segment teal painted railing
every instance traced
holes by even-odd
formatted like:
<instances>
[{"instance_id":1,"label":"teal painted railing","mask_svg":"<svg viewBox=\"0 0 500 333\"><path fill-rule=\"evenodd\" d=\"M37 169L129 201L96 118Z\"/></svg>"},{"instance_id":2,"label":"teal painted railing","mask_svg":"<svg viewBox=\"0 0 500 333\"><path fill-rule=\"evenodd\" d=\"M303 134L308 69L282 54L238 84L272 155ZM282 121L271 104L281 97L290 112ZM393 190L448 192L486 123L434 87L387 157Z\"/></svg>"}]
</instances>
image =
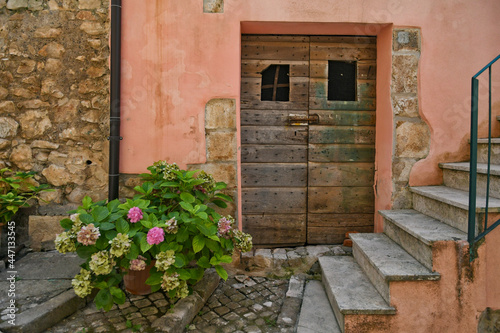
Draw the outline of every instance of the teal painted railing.
<instances>
[{"instance_id":1,"label":"teal painted railing","mask_svg":"<svg viewBox=\"0 0 500 333\"><path fill-rule=\"evenodd\" d=\"M471 122L470 145L470 168L469 191L468 233L468 240L470 248L470 261L473 261L477 256L477 244L490 232L500 224L500 219L488 226L488 215L490 184L491 152L491 147L492 109L492 84L492 65L500 59L499 55L472 77L471 100ZM488 124L488 148L487 169L486 198L484 218L484 225L480 226L476 226L477 170L478 119L479 91L479 81L478 77L486 71L488 71L488 115L489 119ZM476 236L476 227L479 231ZM478 224L482 221L477 221Z\"/></svg>"}]
</instances>

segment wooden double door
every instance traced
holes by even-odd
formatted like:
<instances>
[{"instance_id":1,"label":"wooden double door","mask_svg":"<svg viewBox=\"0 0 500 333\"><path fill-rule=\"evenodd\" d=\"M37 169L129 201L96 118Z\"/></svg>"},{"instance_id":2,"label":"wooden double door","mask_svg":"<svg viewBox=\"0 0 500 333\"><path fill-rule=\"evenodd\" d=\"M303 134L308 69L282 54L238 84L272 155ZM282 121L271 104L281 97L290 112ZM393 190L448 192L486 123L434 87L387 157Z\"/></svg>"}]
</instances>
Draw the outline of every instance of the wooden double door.
<instances>
[{"instance_id":1,"label":"wooden double door","mask_svg":"<svg viewBox=\"0 0 500 333\"><path fill-rule=\"evenodd\" d=\"M241 133L241 159L242 213L244 230L251 233L255 244L275 246L310 244L335 244L343 241L347 231L373 232L374 210L375 110L376 38L354 36L304 36L242 35Z\"/></svg>"}]
</instances>

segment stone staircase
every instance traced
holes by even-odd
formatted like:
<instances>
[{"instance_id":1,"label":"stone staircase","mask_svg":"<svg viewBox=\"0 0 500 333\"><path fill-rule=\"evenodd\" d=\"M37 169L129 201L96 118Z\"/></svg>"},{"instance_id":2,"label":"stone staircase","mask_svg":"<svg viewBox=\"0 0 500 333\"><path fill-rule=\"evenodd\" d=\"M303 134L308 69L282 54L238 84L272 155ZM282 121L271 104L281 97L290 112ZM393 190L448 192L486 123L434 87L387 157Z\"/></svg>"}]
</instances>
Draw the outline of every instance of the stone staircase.
<instances>
[{"instance_id":1,"label":"stone staircase","mask_svg":"<svg viewBox=\"0 0 500 333\"><path fill-rule=\"evenodd\" d=\"M332 311L322 320L308 319L304 313L300 316L297 333L322 333L331 332L354 333L377 332L412 333L443 332L476 332L476 310L470 285L475 283L468 257L467 229L468 211L469 162L459 163L444 163L440 165L444 174L444 185L415 187L411 188L413 199L413 209L380 211L384 219L384 232L375 234L352 234L353 256L319 258L322 274L323 286ZM500 211L500 139L493 139L489 211L490 216L498 218ZM485 208L487 141L480 138L478 150L478 196L476 214L477 221L483 221ZM304 300L304 304L321 304L321 300ZM309 294L307 288L318 288L317 285L307 285L305 295Z\"/></svg>"}]
</instances>

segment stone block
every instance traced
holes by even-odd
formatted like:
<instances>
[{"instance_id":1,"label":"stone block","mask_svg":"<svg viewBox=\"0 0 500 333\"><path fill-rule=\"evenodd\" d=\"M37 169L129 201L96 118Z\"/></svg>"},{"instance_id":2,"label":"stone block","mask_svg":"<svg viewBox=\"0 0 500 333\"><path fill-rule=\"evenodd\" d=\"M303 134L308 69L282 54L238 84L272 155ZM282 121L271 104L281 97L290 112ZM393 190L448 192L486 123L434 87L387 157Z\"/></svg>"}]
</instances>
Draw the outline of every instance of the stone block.
<instances>
[{"instance_id":1,"label":"stone block","mask_svg":"<svg viewBox=\"0 0 500 333\"><path fill-rule=\"evenodd\" d=\"M237 151L236 146L236 132L211 132L207 134L206 140L207 152L207 161L236 161L236 155Z\"/></svg>"},{"instance_id":2,"label":"stone block","mask_svg":"<svg viewBox=\"0 0 500 333\"><path fill-rule=\"evenodd\" d=\"M203 3L203 12L206 13L223 13L224 11L224 0L204 0Z\"/></svg>"},{"instance_id":3,"label":"stone block","mask_svg":"<svg viewBox=\"0 0 500 333\"><path fill-rule=\"evenodd\" d=\"M420 52L420 29L393 29L393 51L415 51Z\"/></svg>"},{"instance_id":4,"label":"stone block","mask_svg":"<svg viewBox=\"0 0 500 333\"><path fill-rule=\"evenodd\" d=\"M413 117L411 118L419 117L418 100L418 96L412 96L402 95L400 96L396 95L392 97L392 101L394 113L396 116L405 117Z\"/></svg>"},{"instance_id":5,"label":"stone block","mask_svg":"<svg viewBox=\"0 0 500 333\"><path fill-rule=\"evenodd\" d=\"M392 60L393 60L392 69L392 85L391 89L393 93L417 93L418 91L417 72L418 74L418 57L415 55L408 55L393 55Z\"/></svg>"},{"instance_id":6,"label":"stone block","mask_svg":"<svg viewBox=\"0 0 500 333\"><path fill-rule=\"evenodd\" d=\"M14 113L16 110L14 103L11 101L3 101L1 102L0 103L0 113Z\"/></svg>"},{"instance_id":7,"label":"stone block","mask_svg":"<svg viewBox=\"0 0 500 333\"><path fill-rule=\"evenodd\" d=\"M14 10L15 10L28 7L28 0L8 0L7 5L7 9Z\"/></svg>"},{"instance_id":8,"label":"stone block","mask_svg":"<svg viewBox=\"0 0 500 333\"><path fill-rule=\"evenodd\" d=\"M236 104L234 99L212 99L206 104L205 115L205 129L236 129Z\"/></svg>"},{"instance_id":9,"label":"stone block","mask_svg":"<svg viewBox=\"0 0 500 333\"><path fill-rule=\"evenodd\" d=\"M33 166L32 150L31 149L28 145L22 144L17 146L12 150L12 152L10 156L10 161L12 162L18 167L23 170L30 170Z\"/></svg>"},{"instance_id":10,"label":"stone block","mask_svg":"<svg viewBox=\"0 0 500 333\"><path fill-rule=\"evenodd\" d=\"M54 249L54 242L56 235L64 231L62 227L60 226L59 221L64 218L67 218L67 216L29 216L29 233L31 248L35 251L45 251Z\"/></svg>"},{"instance_id":11,"label":"stone block","mask_svg":"<svg viewBox=\"0 0 500 333\"><path fill-rule=\"evenodd\" d=\"M228 188L236 188L237 184L236 167L236 163L208 163L201 165L190 165L188 169L199 169L203 170L207 173L212 175L217 182L224 182L228 184Z\"/></svg>"},{"instance_id":12,"label":"stone block","mask_svg":"<svg viewBox=\"0 0 500 333\"><path fill-rule=\"evenodd\" d=\"M14 137L17 133L17 132L19 125L14 119L6 117L0 117L0 138L9 138Z\"/></svg>"},{"instance_id":13,"label":"stone block","mask_svg":"<svg viewBox=\"0 0 500 333\"><path fill-rule=\"evenodd\" d=\"M35 31L34 36L36 38L41 38L46 39L59 37L62 33L62 29L58 28L44 27L40 28L39 28Z\"/></svg>"},{"instance_id":14,"label":"stone block","mask_svg":"<svg viewBox=\"0 0 500 333\"><path fill-rule=\"evenodd\" d=\"M425 158L429 152L430 138L430 132L427 124L420 122L414 122L398 121L396 125L396 150L395 157L421 158Z\"/></svg>"},{"instance_id":15,"label":"stone block","mask_svg":"<svg viewBox=\"0 0 500 333\"><path fill-rule=\"evenodd\" d=\"M393 190L392 197L392 205L393 209L408 209L412 208L412 195L410 191L409 190L408 183L396 183Z\"/></svg>"},{"instance_id":16,"label":"stone block","mask_svg":"<svg viewBox=\"0 0 500 333\"><path fill-rule=\"evenodd\" d=\"M46 112L40 111L28 111L18 118L20 122L22 131L22 136L25 138L35 138L43 135L46 131L52 127L52 124Z\"/></svg>"},{"instance_id":17,"label":"stone block","mask_svg":"<svg viewBox=\"0 0 500 333\"><path fill-rule=\"evenodd\" d=\"M81 9L97 9L101 7L101 0L79 0L78 3L78 8Z\"/></svg>"},{"instance_id":18,"label":"stone block","mask_svg":"<svg viewBox=\"0 0 500 333\"><path fill-rule=\"evenodd\" d=\"M409 180L410 173L413 166L416 162L418 160L414 159L400 158L395 158L393 162L392 169L392 177L395 182L408 182Z\"/></svg>"}]
</instances>

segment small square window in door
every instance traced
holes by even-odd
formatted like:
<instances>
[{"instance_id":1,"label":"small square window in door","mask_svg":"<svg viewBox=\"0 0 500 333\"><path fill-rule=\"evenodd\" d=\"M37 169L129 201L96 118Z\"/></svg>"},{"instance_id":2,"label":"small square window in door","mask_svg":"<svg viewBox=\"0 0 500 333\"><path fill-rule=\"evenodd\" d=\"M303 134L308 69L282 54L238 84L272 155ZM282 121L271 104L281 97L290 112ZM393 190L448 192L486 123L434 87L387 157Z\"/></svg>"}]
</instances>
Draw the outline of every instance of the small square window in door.
<instances>
[{"instance_id":1,"label":"small square window in door","mask_svg":"<svg viewBox=\"0 0 500 333\"><path fill-rule=\"evenodd\" d=\"M271 65L262 71L261 101L289 101L289 92L290 86L289 79L289 75L290 65Z\"/></svg>"},{"instance_id":2,"label":"small square window in door","mask_svg":"<svg viewBox=\"0 0 500 333\"><path fill-rule=\"evenodd\" d=\"M328 100L333 101L356 101L356 61L329 61L328 63Z\"/></svg>"}]
</instances>

